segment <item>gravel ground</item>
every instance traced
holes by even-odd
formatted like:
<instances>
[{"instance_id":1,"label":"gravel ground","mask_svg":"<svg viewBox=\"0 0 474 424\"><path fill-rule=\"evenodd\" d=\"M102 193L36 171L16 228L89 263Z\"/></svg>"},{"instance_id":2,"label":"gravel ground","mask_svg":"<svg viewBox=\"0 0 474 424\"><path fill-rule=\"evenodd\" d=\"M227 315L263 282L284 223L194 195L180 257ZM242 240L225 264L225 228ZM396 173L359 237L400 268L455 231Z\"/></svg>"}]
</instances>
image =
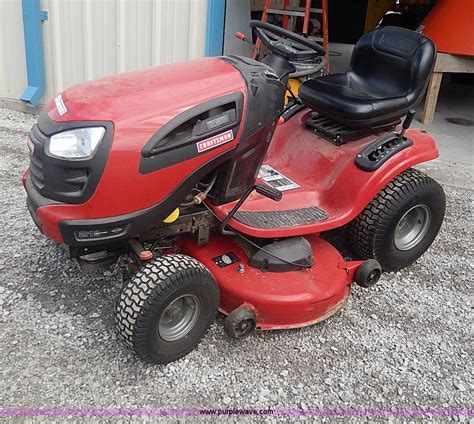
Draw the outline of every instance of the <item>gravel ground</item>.
<instances>
[{"instance_id":1,"label":"gravel ground","mask_svg":"<svg viewBox=\"0 0 474 424\"><path fill-rule=\"evenodd\" d=\"M473 270L472 191L469 184L445 185L448 202L447 217L439 237L430 250L416 264L401 272L385 274L377 287L367 290L355 287L347 305L340 313L323 323L299 330L267 332L239 341L229 340L224 333L220 316L198 348L182 360L164 367L144 365L117 342L113 327L113 306L123 284L122 272L118 267L84 276L59 246L41 236L28 216L20 176L28 161L26 137L35 117L0 108L0 183L1 193L0 274L1 358L0 407L72 407L261 408L355 407L366 408L457 408L473 406L472 341L472 274ZM465 181L471 181L470 166L438 163L433 168L437 172L468 173Z\"/></svg>"}]
</instances>

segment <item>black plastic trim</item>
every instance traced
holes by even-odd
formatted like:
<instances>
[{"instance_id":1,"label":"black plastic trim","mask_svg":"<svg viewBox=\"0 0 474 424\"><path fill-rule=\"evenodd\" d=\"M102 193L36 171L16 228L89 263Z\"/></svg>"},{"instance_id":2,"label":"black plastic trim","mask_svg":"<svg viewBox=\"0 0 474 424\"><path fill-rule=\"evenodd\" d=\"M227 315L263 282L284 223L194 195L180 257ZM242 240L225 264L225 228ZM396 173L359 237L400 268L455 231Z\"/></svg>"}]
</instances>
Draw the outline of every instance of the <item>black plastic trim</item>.
<instances>
[{"instance_id":1,"label":"black plastic trim","mask_svg":"<svg viewBox=\"0 0 474 424\"><path fill-rule=\"evenodd\" d=\"M29 174L26 180L25 188L27 195L27 202L33 209L35 212L39 207L56 204L60 204L60 202L44 197L36 188L33 184L31 180L31 176Z\"/></svg>"},{"instance_id":2,"label":"black plastic trim","mask_svg":"<svg viewBox=\"0 0 474 424\"><path fill-rule=\"evenodd\" d=\"M128 214L105 218L78 220L64 220L59 222L59 227L65 244L72 246L89 246L106 245L120 241L125 241L133 237L139 236L148 230L159 224L180 204L198 182L205 176L222 163L229 159L232 150L220 155L203 165L191 174L168 196L164 200L149 208ZM124 227L124 231L115 235L101 238L84 240L77 240L74 233L77 231L105 231L115 227Z\"/></svg>"},{"instance_id":3,"label":"black plastic trim","mask_svg":"<svg viewBox=\"0 0 474 424\"><path fill-rule=\"evenodd\" d=\"M296 236L277 241L266 245L252 256L249 261L249 265L254 268L260 269L264 272L288 272L304 268L309 268L313 266L314 262L313 254L311 245L303 236Z\"/></svg>"},{"instance_id":4,"label":"black plastic trim","mask_svg":"<svg viewBox=\"0 0 474 424\"><path fill-rule=\"evenodd\" d=\"M231 129L235 137L238 132L243 110L243 93L238 92L220 97L191 108L180 114L161 127L146 143L141 152L142 156L140 162L139 171L142 175L168 167L200 155L196 146L197 142L203 140ZM225 125L218 127L211 131L193 136L179 143L160 148L159 143L162 140L174 130L181 125L201 114L232 102L236 102L236 113L233 121Z\"/></svg>"},{"instance_id":5,"label":"black plastic trim","mask_svg":"<svg viewBox=\"0 0 474 424\"><path fill-rule=\"evenodd\" d=\"M83 203L90 199L97 187L104 171L112 144L114 129L113 123L109 121L72 121L60 122L51 120L44 110L38 118L38 123L34 125L30 133L30 138L35 147L31 157L32 164L35 160L41 164L44 187L33 183L40 194L49 199L70 204L78 204ZM104 127L106 132L91 158L83 159L61 159L48 154L49 150L50 137L55 134L70 130L89 127ZM63 190L63 183L72 177L67 174L75 170L85 172L83 189L78 188L77 192L68 192Z\"/></svg>"},{"instance_id":6,"label":"black plastic trim","mask_svg":"<svg viewBox=\"0 0 474 424\"><path fill-rule=\"evenodd\" d=\"M242 124L241 135L237 146L233 151L233 155L230 161L221 167L216 184L211 193L215 205L229 203L242 197L248 188L254 184L259 169L268 148L281 112L283 110L286 87L272 69L266 65L251 59L237 56L225 56L220 57L239 71L246 84L247 92L246 103L245 120Z\"/></svg>"},{"instance_id":7,"label":"black plastic trim","mask_svg":"<svg viewBox=\"0 0 474 424\"><path fill-rule=\"evenodd\" d=\"M269 66L251 59L237 56L230 55L221 57L221 58L230 64L240 72L247 85L247 101L246 116L241 141L245 140L270 124L275 124L284 108L284 98L286 90L286 86Z\"/></svg>"},{"instance_id":8,"label":"black plastic trim","mask_svg":"<svg viewBox=\"0 0 474 424\"><path fill-rule=\"evenodd\" d=\"M286 104L285 108L281 114L282 119L283 118L284 122L286 122L301 111L305 109L309 109L310 108L306 105L298 102L293 102L290 104Z\"/></svg>"},{"instance_id":9,"label":"black plastic trim","mask_svg":"<svg viewBox=\"0 0 474 424\"><path fill-rule=\"evenodd\" d=\"M372 172L378 169L392 157L401 151L413 145L413 142L410 138L404 137L400 139L399 134L393 133L377 139L362 150L357 156L355 160L356 166L363 171Z\"/></svg>"}]
</instances>

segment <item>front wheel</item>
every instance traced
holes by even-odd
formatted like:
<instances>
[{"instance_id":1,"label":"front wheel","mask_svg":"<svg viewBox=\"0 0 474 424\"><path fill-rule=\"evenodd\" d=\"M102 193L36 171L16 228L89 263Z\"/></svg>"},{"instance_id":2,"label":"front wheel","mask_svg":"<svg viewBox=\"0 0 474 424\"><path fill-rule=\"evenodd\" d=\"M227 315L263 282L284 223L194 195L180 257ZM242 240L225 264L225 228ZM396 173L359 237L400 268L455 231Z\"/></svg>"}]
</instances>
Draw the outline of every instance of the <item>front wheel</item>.
<instances>
[{"instance_id":1,"label":"front wheel","mask_svg":"<svg viewBox=\"0 0 474 424\"><path fill-rule=\"evenodd\" d=\"M365 259L372 258L377 260L385 271L396 271L413 263L428 249L436 237L443 221L445 210L445 195L441 186L435 181L423 173L413 169L408 169L387 184L356 219L349 225L349 231L351 243L356 252Z\"/></svg>"},{"instance_id":2,"label":"front wheel","mask_svg":"<svg viewBox=\"0 0 474 424\"><path fill-rule=\"evenodd\" d=\"M184 255L176 254L161 256L147 263L137 273L124 288L116 305L116 328L119 336L127 347L147 362L164 364L177 360L191 351L200 341L214 320L219 306L219 289L211 273L199 261Z\"/></svg>"}]
</instances>

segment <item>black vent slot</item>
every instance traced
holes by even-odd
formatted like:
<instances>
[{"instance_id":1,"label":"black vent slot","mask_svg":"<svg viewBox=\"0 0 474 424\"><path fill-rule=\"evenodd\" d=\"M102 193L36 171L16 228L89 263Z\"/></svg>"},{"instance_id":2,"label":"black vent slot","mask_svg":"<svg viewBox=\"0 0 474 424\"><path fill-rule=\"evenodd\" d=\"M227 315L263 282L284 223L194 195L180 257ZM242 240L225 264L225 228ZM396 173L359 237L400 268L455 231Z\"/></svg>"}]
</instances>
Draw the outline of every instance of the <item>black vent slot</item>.
<instances>
[{"instance_id":1,"label":"black vent slot","mask_svg":"<svg viewBox=\"0 0 474 424\"><path fill-rule=\"evenodd\" d=\"M399 120L391 123L369 128L359 129L355 129L316 112L313 112L305 123L306 128L312 132L336 145L342 145L349 141L357 140L366 137L366 136L384 131L393 130L400 122Z\"/></svg>"},{"instance_id":2,"label":"black vent slot","mask_svg":"<svg viewBox=\"0 0 474 424\"><path fill-rule=\"evenodd\" d=\"M404 137L400 138L398 134L390 134L374 141L358 154L355 161L357 167L365 171L371 172L376 170L392 157L402 150L413 145L413 141L409 138Z\"/></svg>"},{"instance_id":3,"label":"black vent slot","mask_svg":"<svg viewBox=\"0 0 474 424\"><path fill-rule=\"evenodd\" d=\"M166 151L189 143L195 141L202 136L210 136L215 133L235 126L236 116L236 103L232 102L222 106L211 109L192 118L180 125L156 142L156 144L152 150L153 154Z\"/></svg>"},{"instance_id":4,"label":"black vent slot","mask_svg":"<svg viewBox=\"0 0 474 424\"><path fill-rule=\"evenodd\" d=\"M243 97L241 93L236 93L211 101L190 109L179 115L159 129L143 148L142 153L143 157L151 157L170 150L182 147L200 140L205 139L229 129L234 128L240 123Z\"/></svg>"},{"instance_id":5,"label":"black vent slot","mask_svg":"<svg viewBox=\"0 0 474 424\"><path fill-rule=\"evenodd\" d=\"M30 153L30 174L32 182L36 188L40 190L43 189L45 184L44 177L42 161L32 153Z\"/></svg>"},{"instance_id":6,"label":"black vent slot","mask_svg":"<svg viewBox=\"0 0 474 424\"><path fill-rule=\"evenodd\" d=\"M32 152L30 152L30 177L33 184L40 192L44 189L45 185L45 181L43 161L43 148L48 138L47 136L40 131L36 123L32 128L29 135L30 140L34 148Z\"/></svg>"},{"instance_id":7,"label":"black vent slot","mask_svg":"<svg viewBox=\"0 0 474 424\"><path fill-rule=\"evenodd\" d=\"M55 188L56 193L62 196L75 197L80 197L85 189L88 179L89 173L89 169L68 169L62 168L62 176L64 179L57 182Z\"/></svg>"}]
</instances>

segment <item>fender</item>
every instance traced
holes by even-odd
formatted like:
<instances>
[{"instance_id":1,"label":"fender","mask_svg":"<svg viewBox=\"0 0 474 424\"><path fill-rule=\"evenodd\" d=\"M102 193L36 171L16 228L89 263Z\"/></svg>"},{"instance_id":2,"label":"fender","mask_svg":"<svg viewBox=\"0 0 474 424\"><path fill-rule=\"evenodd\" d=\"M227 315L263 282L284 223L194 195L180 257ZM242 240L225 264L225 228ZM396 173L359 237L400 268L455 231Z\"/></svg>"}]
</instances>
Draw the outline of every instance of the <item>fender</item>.
<instances>
[{"instance_id":1,"label":"fender","mask_svg":"<svg viewBox=\"0 0 474 424\"><path fill-rule=\"evenodd\" d=\"M234 218L229 223L234 229L252 236L266 238L287 237L331 230L347 224L360 214L381 189L390 181L405 170L418 164L437 158L439 153L433 138L424 131L416 129L406 131L406 137L412 140L412 144L396 153L375 170L367 171L360 169L355 162L358 154L380 136L371 136L359 141L350 142L341 146L336 146L309 133L300 127L300 122L305 119L304 113L301 119L295 118L280 126L279 132L275 134L274 142L264 163L269 164L280 172L299 184L301 188L284 192L282 200L278 204L278 211L284 211L314 207L321 208L327 217L309 224L279 228L257 228L243 223ZM275 205L272 201L254 193L248 198L239 211L252 212L275 211ZM235 204L230 204L212 207L219 218L223 219ZM289 139L287 133L293 133L295 138ZM296 138L299 143L293 143Z\"/></svg>"},{"instance_id":2,"label":"fender","mask_svg":"<svg viewBox=\"0 0 474 424\"><path fill-rule=\"evenodd\" d=\"M352 208L347 208L347 212L343 215L334 223L335 227L347 224L363 211L370 202L378 193L383 188L393 179L404 171L418 164L432 160L440 156L434 140L429 134L424 131L417 129L407 131L406 136L414 142L411 146L400 151L392 157L375 171L373 172L361 170L355 165L355 161L343 171L333 188L336 192L344 190L343 184L352 178L355 182L356 190L353 194L352 200Z\"/></svg>"}]
</instances>

